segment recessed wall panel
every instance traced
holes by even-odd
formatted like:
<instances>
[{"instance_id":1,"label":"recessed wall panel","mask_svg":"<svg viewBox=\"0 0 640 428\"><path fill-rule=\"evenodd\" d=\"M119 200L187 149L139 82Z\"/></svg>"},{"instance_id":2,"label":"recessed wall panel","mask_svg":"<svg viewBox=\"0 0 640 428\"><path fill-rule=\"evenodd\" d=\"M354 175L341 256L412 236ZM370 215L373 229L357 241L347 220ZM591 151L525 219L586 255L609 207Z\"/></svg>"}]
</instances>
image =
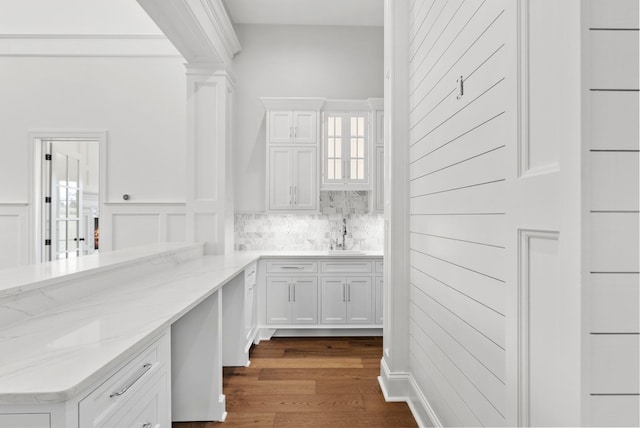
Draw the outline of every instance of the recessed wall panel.
<instances>
[{"instance_id":1,"label":"recessed wall panel","mask_svg":"<svg viewBox=\"0 0 640 428\"><path fill-rule=\"evenodd\" d=\"M218 86L214 83L197 83L194 95L196 97L194 130L195 144L195 160L196 170L194 176L195 200L217 200L218 155L217 150L218 127L223 125L218 123L217 99Z\"/></svg>"},{"instance_id":2,"label":"recessed wall panel","mask_svg":"<svg viewBox=\"0 0 640 428\"><path fill-rule=\"evenodd\" d=\"M23 239L21 235L22 225L21 219L19 215L0 215L0 268L5 267L16 266L20 264L21 251Z\"/></svg>"},{"instance_id":3,"label":"recessed wall panel","mask_svg":"<svg viewBox=\"0 0 640 428\"><path fill-rule=\"evenodd\" d=\"M159 214L114 214L112 218L113 235L112 236L112 249L115 250L150 244L159 242L160 230L159 220L160 218Z\"/></svg>"},{"instance_id":4,"label":"recessed wall panel","mask_svg":"<svg viewBox=\"0 0 640 428\"><path fill-rule=\"evenodd\" d=\"M194 218L195 230L194 236L196 242L205 242L205 254L216 254L218 237L217 231L218 229L218 215L211 213L196 213Z\"/></svg>"},{"instance_id":5,"label":"recessed wall panel","mask_svg":"<svg viewBox=\"0 0 640 428\"><path fill-rule=\"evenodd\" d=\"M186 241L186 216L183 214L168 214L166 224L167 224L167 228L166 232L167 236L167 241L172 242L182 242Z\"/></svg>"}]
</instances>

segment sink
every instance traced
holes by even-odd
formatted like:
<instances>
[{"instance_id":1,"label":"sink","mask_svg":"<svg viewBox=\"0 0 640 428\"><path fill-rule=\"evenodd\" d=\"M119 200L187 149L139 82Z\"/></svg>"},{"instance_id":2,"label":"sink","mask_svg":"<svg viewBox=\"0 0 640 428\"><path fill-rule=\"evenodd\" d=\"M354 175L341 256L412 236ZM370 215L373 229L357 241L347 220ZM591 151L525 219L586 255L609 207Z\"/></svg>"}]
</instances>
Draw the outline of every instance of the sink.
<instances>
[{"instance_id":1,"label":"sink","mask_svg":"<svg viewBox=\"0 0 640 428\"><path fill-rule=\"evenodd\" d=\"M330 255L364 255L365 253L364 251L360 250L329 250L327 253Z\"/></svg>"}]
</instances>

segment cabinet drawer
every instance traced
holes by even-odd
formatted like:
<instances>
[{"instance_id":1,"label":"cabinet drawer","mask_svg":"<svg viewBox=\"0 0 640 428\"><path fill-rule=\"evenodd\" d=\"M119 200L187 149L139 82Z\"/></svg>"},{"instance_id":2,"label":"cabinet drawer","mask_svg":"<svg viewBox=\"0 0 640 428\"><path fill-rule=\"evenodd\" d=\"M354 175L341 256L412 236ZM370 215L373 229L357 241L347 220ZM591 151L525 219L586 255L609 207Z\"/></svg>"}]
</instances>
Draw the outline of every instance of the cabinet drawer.
<instances>
[{"instance_id":1,"label":"cabinet drawer","mask_svg":"<svg viewBox=\"0 0 640 428\"><path fill-rule=\"evenodd\" d=\"M15 428L50 428L50 414L2 414L0 417L0 427Z\"/></svg>"},{"instance_id":2,"label":"cabinet drawer","mask_svg":"<svg viewBox=\"0 0 640 428\"><path fill-rule=\"evenodd\" d=\"M290 261L281 261L276 260L272 261L267 261L266 263L267 273L286 273L290 274L311 273L317 273L318 269L317 261L304 261L300 260Z\"/></svg>"},{"instance_id":3,"label":"cabinet drawer","mask_svg":"<svg viewBox=\"0 0 640 428\"><path fill-rule=\"evenodd\" d=\"M106 421L110 419L130 400L140 397L139 393L156 373L160 374L167 373L170 362L170 346L169 335L167 334L135 357L83 399L79 402L79 418L81 427L103 427Z\"/></svg>"},{"instance_id":4,"label":"cabinet drawer","mask_svg":"<svg viewBox=\"0 0 640 428\"><path fill-rule=\"evenodd\" d=\"M383 273L384 271L384 262L382 261L376 261L375 264L375 272L378 273Z\"/></svg>"},{"instance_id":5,"label":"cabinet drawer","mask_svg":"<svg viewBox=\"0 0 640 428\"><path fill-rule=\"evenodd\" d=\"M347 261L342 261L338 260L334 261L321 261L321 268L323 273L372 273L372 261L355 261L351 260Z\"/></svg>"},{"instance_id":6,"label":"cabinet drawer","mask_svg":"<svg viewBox=\"0 0 640 428\"><path fill-rule=\"evenodd\" d=\"M120 428L124 427L147 428L170 428L170 424L168 410L168 373L164 372L154 377L149 387L139 393L140 397L133 398L123 407L118 411L112 414L102 426L105 428Z\"/></svg>"}]
</instances>

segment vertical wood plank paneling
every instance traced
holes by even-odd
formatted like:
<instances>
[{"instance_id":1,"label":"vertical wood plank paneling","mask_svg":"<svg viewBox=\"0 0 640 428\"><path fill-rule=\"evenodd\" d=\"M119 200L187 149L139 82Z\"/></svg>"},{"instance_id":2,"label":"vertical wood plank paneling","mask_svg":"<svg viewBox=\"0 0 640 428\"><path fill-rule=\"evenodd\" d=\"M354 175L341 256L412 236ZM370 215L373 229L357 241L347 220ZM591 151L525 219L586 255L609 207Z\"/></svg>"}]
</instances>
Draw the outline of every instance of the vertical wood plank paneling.
<instances>
[{"instance_id":1,"label":"vertical wood plank paneling","mask_svg":"<svg viewBox=\"0 0 640 428\"><path fill-rule=\"evenodd\" d=\"M505 110L506 90L504 70L506 33L505 1L428 2L419 0L412 11L410 34L411 43L410 86L410 212L411 284L410 339L411 369L418 384L444 425L499 426L505 424L505 305L504 273L505 237L501 222L505 212L506 122L502 116ZM464 93L460 97L457 79L465 78Z\"/></svg>"},{"instance_id":2,"label":"vertical wood plank paneling","mask_svg":"<svg viewBox=\"0 0 640 428\"><path fill-rule=\"evenodd\" d=\"M590 422L591 426L638 426L640 417L639 365L640 331L639 224L639 145L640 135L638 90L639 86L639 2L635 0L588 0L589 53L590 61L587 77L589 84L588 102L590 139L589 185L591 194L589 224L591 247L589 266L591 273L588 284L590 306L589 325L590 378L588 383L591 395Z\"/></svg>"}]
</instances>

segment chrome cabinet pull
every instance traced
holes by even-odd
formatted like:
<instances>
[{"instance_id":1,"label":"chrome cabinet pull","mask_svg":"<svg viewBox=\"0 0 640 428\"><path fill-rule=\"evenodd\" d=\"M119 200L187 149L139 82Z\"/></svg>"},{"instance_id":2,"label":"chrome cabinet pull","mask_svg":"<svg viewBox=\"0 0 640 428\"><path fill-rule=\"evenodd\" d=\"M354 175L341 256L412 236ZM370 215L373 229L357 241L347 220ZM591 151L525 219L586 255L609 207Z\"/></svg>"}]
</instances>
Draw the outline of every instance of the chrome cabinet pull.
<instances>
[{"instance_id":1,"label":"chrome cabinet pull","mask_svg":"<svg viewBox=\"0 0 640 428\"><path fill-rule=\"evenodd\" d=\"M110 394L109 397L110 398L121 396L125 394L138 380L152 368L152 363L145 363L142 367L127 384L118 391Z\"/></svg>"},{"instance_id":2,"label":"chrome cabinet pull","mask_svg":"<svg viewBox=\"0 0 640 428\"><path fill-rule=\"evenodd\" d=\"M294 205L297 205L297 186L294 186L293 189L294 197L293 195L294 199Z\"/></svg>"},{"instance_id":3,"label":"chrome cabinet pull","mask_svg":"<svg viewBox=\"0 0 640 428\"><path fill-rule=\"evenodd\" d=\"M281 266L281 269L292 269L301 270L305 268L301 266L300 266Z\"/></svg>"},{"instance_id":4,"label":"chrome cabinet pull","mask_svg":"<svg viewBox=\"0 0 640 428\"><path fill-rule=\"evenodd\" d=\"M293 127L290 127L289 130L289 138L293 137L292 136L292 133Z\"/></svg>"},{"instance_id":5,"label":"chrome cabinet pull","mask_svg":"<svg viewBox=\"0 0 640 428\"><path fill-rule=\"evenodd\" d=\"M347 301L349 302L351 301L350 292L350 288L351 284L350 282L347 286Z\"/></svg>"},{"instance_id":6,"label":"chrome cabinet pull","mask_svg":"<svg viewBox=\"0 0 640 428\"><path fill-rule=\"evenodd\" d=\"M292 284L293 296L293 302L297 301L296 300L296 284L294 284L296 283Z\"/></svg>"},{"instance_id":7,"label":"chrome cabinet pull","mask_svg":"<svg viewBox=\"0 0 640 428\"><path fill-rule=\"evenodd\" d=\"M289 201L289 205L292 205L293 203L293 188L294 187L290 186L289 197L290 195Z\"/></svg>"},{"instance_id":8,"label":"chrome cabinet pull","mask_svg":"<svg viewBox=\"0 0 640 428\"><path fill-rule=\"evenodd\" d=\"M291 302L291 283L288 283L288 301Z\"/></svg>"},{"instance_id":9,"label":"chrome cabinet pull","mask_svg":"<svg viewBox=\"0 0 640 428\"><path fill-rule=\"evenodd\" d=\"M342 300L343 302L346 301L346 287L345 283L342 283L342 292L343 290L342 296Z\"/></svg>"}]
</instances>

